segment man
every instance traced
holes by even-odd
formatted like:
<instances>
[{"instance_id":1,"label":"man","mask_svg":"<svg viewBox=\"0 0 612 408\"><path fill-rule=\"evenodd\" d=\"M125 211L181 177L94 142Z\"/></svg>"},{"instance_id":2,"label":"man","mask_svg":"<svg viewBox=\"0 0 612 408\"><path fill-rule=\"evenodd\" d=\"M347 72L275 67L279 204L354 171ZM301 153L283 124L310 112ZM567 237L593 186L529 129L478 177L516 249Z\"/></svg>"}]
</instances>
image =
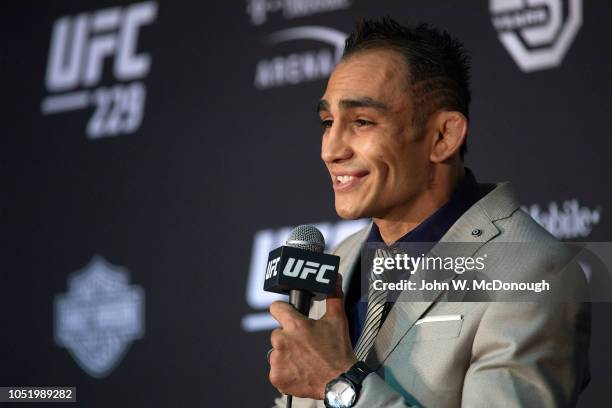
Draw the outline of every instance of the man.
<instances>
[{"instance_id":1,"label":"man","mask_svg":"<svg viewBox=\"0 0 612 408\"><path fill-rule=\"evenodd\" d=\"M411 294L402 292L397 302L390 304L373 292L361 294L359 253L367 242L389 245L414 242L469 243L462 255L468 256L489 251L499 253L488 271L494 278L515 270L522 279L551 275L548 271L566 269L580 271L562 250L530 251L519 256L506 243L553 243L557 241L521 210L507 183L481 186L463 163L468 128L469 82L468 58L461 44L450 36L426 25L410 28L388 18L361 22L347 40L343 58L332 74L318 108L323 127L322 158L329 170L335 194L335 209L343 219L372 218L372 225L345 240L334 252L341 256L342 282L335 295L312 306L309 319L300 315L286 302L274 302L269 310L281 327L271 334L270 381L281 393L293 395L293 407L404 407L409 406L454 407L529 406L546 407L574 405L588 378L586 362L590 328L590 310L582 303L553 303L446 302L437 297L423 301L411 301ZM285 406L284 398L278 398L276 406Z\"/></svg>"}]
</instances>

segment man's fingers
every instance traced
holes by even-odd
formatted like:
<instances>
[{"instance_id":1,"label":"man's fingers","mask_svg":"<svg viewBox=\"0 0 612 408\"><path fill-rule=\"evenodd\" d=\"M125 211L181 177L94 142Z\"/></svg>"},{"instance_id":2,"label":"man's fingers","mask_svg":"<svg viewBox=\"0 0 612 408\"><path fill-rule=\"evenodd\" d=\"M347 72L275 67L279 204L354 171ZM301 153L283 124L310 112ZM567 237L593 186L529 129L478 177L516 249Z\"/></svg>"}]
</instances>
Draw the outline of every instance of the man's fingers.
<instances>
[{"instance_id":1,"label":"man's fingers","mask_svg":"<svg viewBox=\"0 0 612 408\"><path fill-rule=\"evenodd\" d=\"M336 289L334 294L330 296L326 300L326 315L333 316L344 315L344 294L342 290L342 275L338 274L336 284Z\"/></svg>"},{"instance_id":2,"label":"man's fingers","mask_svg":"<svg viewBox=\"0 0 612 408\"><path fill-rule=\"evenodd\" d=\"M307 318L301 315L293 306L288 303L281 301L274 301L270 306L270 312L272 316L279 324L283 329L292 329L296 328L299 324L306 320Z\"/></svg>"},{"instance_id":3,"label":"man's fingers","mask_svg":"<svg viewBox=\"0 0 612 408\"><path fill-rule=\"evenodd\" d=\"M270 341L273 350L283 350L285 345L284 341L283 333L282 329L278 328L276 329L275 329L271 332Z\"/></svg>"}]
</instances>

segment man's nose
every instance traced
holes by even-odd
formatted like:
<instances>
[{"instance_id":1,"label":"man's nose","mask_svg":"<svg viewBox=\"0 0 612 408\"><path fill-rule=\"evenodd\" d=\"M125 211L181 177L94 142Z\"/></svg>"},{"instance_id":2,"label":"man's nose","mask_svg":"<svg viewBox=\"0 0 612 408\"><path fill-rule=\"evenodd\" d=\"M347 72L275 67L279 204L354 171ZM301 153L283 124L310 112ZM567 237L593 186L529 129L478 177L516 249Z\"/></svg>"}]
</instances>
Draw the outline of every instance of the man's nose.
<instances>
[{"instance_id":1,"label":"man's nose","mask_svg":"<svg viewBox=\"0 0 612 408\"><path fill-rule=\"evenodd\" d=\"M327 133L323 136L322 140L321 157L324 162L331 163L343 161L352 158L353 152L347 140L347 136L340 126L333 124L331 128L328 129Z\"/></svg>"}]
</instances>

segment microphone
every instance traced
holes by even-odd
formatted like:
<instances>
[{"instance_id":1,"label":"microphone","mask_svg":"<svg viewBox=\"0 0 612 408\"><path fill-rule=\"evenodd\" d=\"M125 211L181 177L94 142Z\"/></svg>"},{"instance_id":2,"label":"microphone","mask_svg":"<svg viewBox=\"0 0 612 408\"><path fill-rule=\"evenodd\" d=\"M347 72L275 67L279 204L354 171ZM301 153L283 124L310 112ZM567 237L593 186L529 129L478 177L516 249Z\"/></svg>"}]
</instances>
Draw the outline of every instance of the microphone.
<instances>
[{"instance_id":1,"label":"microphone","mask_svg":"<svg viewBox=\"0 0 612 408\"><path fill-rule=\"evenodd\" d=\"M335 292L340 257L323 253L325 243L323 235L316 227L309 225L300 225L292 230L284 246L277 248L270 252L265 276L264 289L266 291L289 295L289 303L302 314L307 316L313 299L320 300Z\"/></svg>"},{"instance_id":2,"label":"microphone","mask_svg":"<svg viewBox=\"0 0 612 408\"><path fill-rule=\"evenodd\" d=\"M307 316L313 299L320 300L335 292L340 257L323 253L325 242L323 235L316 227L309 225L300 225L292 230L284 246L277 248L270 252L265 276L264 289L266 291L289 295L289 303L302 314ZM292 404L292 396L287 394L286 407L291 408Z\"/></svg>"}]
</instances>

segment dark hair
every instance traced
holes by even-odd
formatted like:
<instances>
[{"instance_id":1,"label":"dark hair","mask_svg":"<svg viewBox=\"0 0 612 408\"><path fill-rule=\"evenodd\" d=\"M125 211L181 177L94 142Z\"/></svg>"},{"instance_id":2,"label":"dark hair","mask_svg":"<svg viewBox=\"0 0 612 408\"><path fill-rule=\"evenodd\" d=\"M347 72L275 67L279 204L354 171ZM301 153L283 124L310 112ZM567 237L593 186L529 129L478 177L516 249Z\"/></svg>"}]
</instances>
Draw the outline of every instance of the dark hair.
<instances>
[{"instance_id":1,"label":"dark hair","mask_svg":"<svg viewBox=\"0 0 612 408\"><path fill-rule=\"evenodd\" d=\"M469 88L470 76L470 58L462 43L447 32L426 24L421 24L413 27L402 25L388 16L380 19L362 19L358 21L355 29L346 40L343 59L361 51L379 48L388 48L398 51L406 60L408 71L408 84L415 102L415 113L413 125L418 129L423 129L429 116L441 107L461 112L469 119L469 105L471 97ZM460 157L463 158L467 148L466 141L460 148Z\"/></svg>"}]
</instances>

